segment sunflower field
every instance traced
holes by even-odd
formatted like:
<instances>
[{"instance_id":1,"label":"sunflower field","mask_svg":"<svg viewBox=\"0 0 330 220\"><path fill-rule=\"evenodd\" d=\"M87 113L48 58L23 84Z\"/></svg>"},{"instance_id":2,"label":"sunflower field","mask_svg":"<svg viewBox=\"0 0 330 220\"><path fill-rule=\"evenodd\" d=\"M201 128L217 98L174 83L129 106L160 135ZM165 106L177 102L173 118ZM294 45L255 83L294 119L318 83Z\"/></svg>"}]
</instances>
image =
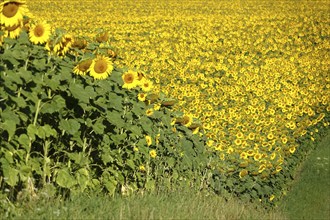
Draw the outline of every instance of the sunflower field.
<instances>
[{"instance_id":1,"label":"sunflower field","mask_svg":"<svg viewBox=\"0 0 330 220\"><path fill-rule=\"evenodd\" d=\"M36 198L38 189L49 188L48 193L77 193L90 190L127 194L145 190L156 190L160 188L191 187L200 190L209 190L225 197L234 195L246 200L257 200L272 206L286 193L288 183L295 169L312 147L302 143L313 143L330 125L330 1L251 1L149 0L137 1L121 0L75 1L6 0L0 2L0 163L1 199Z\"/></svg>"}]
</instances>

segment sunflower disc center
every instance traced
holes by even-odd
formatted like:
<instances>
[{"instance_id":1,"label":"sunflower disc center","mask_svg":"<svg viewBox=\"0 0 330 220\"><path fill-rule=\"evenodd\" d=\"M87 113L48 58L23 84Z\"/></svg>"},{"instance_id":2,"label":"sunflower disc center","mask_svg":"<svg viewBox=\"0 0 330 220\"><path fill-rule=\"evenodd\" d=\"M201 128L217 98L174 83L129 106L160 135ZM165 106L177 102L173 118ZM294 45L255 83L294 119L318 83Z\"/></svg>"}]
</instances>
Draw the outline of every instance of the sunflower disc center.
<instances>
[{"instance_id":1,"label":"sunflower disc center","mask_svg":"<svg viewBox=\"0 0 330 220\"><path fill-rule=\"evenodd\" d=\"M124 82L127 83L132 83L134 79L135 78L131 75L126 75L124 78Z\"/></svg>"},{"instance_id":2,"label":"sunflower disc center","mask_svg":"<svg viewBox=\"0 0 330 220\"><path fill-rule=\"evenodd\" d=\"M40 25L39 25L35 27L34 31L34 35L38 37L39 37L43 36L44 32L44 28Z\"/></svg>"},{"instance_id":3,"label":"sunflower disc center","mask_svg":"<svg viewBox=\"0 0 330 220\"><path fill-rule=\"evenodd\" d=\"M19 8L19 4L15 3L7 3L9 4L5 4L3 8L2 13L5 17L10 18L15 16Z\"/></svg>"},{"instance_id":4,"label":"sunflower disc center","mask_svg":"<svg viewBox=\"0 0 330 220\"><path fill-rule=\"evenodd\" d=\"M105 61L101 60L100 60L96 62L94 67L94 71L99 74L104 73L106 71L107 67L107 63Z\"/></svg>"}]
</instances>

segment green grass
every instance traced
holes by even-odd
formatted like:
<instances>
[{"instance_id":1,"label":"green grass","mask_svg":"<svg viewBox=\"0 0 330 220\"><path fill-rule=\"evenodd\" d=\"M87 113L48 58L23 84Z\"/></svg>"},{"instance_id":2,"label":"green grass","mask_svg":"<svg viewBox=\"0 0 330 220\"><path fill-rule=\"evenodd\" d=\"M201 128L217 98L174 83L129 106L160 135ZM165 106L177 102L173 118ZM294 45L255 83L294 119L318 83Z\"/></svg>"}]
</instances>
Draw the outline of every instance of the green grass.
<instances>
[{"instance_id":1,"label":"green grass","mask_svg":"<svg viewBox=\"0 0 330 220\"><path fill-rule=\"evenodd\" d=\"M285 214L291 219L330 219L330 174L329 170L330 150L330 131L328 131L327 135L317 144L316 149L312 151L302 165L292 185L292 187L288 194L284 199L281 205L281 208Z\"/></svg>"},{"instance_id":2,"label":"green grass","mask_svg":"<svg viewBox=\"0 0 330 220\"><path fill-rule=\"evenodd\" d=\"M123 219L286 219L279 212L273 211L269 212L255 205L251 204L243 203L237 200L224 201L221 197L214 195L208 195L204 193L182 192L174 192L176 193L135 195L131 197L106 197L104 194L99 196L95 195L89 197L85 195L74 196L71 200L64 201L59 198L55 200L30 202L18 208L12 218L17 219L110 219L114 219L118 220Z\"/></svg>"}]
</instances>

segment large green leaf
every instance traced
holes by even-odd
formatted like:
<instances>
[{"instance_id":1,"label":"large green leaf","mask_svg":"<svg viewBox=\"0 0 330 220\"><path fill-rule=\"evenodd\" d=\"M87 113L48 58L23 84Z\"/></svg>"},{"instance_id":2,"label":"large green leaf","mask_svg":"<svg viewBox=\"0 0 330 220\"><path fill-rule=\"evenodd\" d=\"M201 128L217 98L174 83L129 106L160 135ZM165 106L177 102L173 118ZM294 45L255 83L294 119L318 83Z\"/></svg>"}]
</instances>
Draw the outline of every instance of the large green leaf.
<instances>
[{"instance_id":1,"label":"large green leaf","mask_svg":"<svg viewBox=\"0 0 330 220\"><path fill-rule=\"evenodd\" d=\"M107 118L110 123L114 125L118 128L123 128L125 125L124 119L122 117L121 113L116 111L112 111L110 112L111 111L107 112Z\"/></svg>"},{"instance_id":2,"label":"large green leaf","mask_svg":"<svg viewBox=\"0 0 330 220\"><path fill-rule=\"evenodd\" d=\"M2 169L4 177L5 180L7 184L13 187L17 184L19 180L19 175L18 177L19 172L18 170L12 167L8 164L2 162Z\"/></svg>"},{"instance_id":3,"label":"large green leaf","mask_svg":"<svg viewBox=\"0 0 330 220\"><path fill-rule=\"evenodd\" d=\"M22 145L23 145L24 148L28 151L30 151L30 141L29 137L25 134L21 134L18 139L18 142Z\"/></svg>"},{"instance_id":4,"label":"large green leaf","mask_svg":"<svg viewBox=\"0 0 330 220\"><path fill-rule=\"evenodd\" d=\"M70 134L74 135L75 134L79 131L80 127L80 123L73 119L66 120L62 119L59 124L59 128L69 133Z\"/></svg>"},{"instance_id":5,"label":"large green leaf","mask_svg":"<svg viewBox=\"0 0 330 220\"><path fill-rule=\"evenodd\" d=\"M73 186L77 184L77 182L74 176L70 174L69 170L67 168L63 168L63 169L58 170L56 178L56 183L60 186L65 188L69 188L69 189L73 187Z\"/></svg>"},{"instance_id":6,"label":"large green leaf","mask_svg":"<svg viewBox=\"0 0 330 220\"><path fill-rule=\"evenodd\" d=\"M26 103L25 99L21 96L17 97L11 97L11 98L17 105L17 106L22 108L26 107Z\"/></svg>"},{"instance_id":7,"label":"large green leaf","mask_svg":"<svg viewBox=\"0 0 330 220\"><path fill-rule=\"evenodd\" d=\"M112 139L115 145L119 145L120 143L124 143L123 142L126 138L127 137L126 133L121 133L123 134L117 134L111 135L111 139Z\"/></svg>"},{"instance_id":8,"label":"large green leaf","mask_svg":"<svg viewBox=\"0 0 330 220\"><path fill-rule=\"evenodd\" d=\"M52 113L60 111L66 107L65 99L61 96L59 95L55 95L52 100L49 101L44 104L41 110L41 112L46 113Z\"/></svg>"},{"instance_id":9,"label":"large green leaf","mask_svg":"<svg viewBox=\"0 0 330 220\"><path fill-rule=\"evenodd\" d=\"M102 120L98 120L94 123L93 127L93 131L97 134L103 134L105 127L102 122Z\"/></svg>"},{"instance_id":10,"label":"large green leaf","mask_svg":"<svg viewBox=\"0 0 330 220\"><path fill-rule=\"evenodd\" d=\"M123 100L122 96L120 96L115 93L110 93L108 96L108 101L110 106L108 107L115 109L119 111L122 111L123 110L123 106L122 104Z\"/></svg>"},{"instance_id":11,"label":"large green leaf","mask_svg":"<svg viewBox=\"0 0 330 220\"><path fill-rule=\"evenodd\" d=\"M15 121L11 120L5 120L5 122L1 124L1 129L2 129L8 132L8 139L10 140L14 135L16 131L16 125Z\"/></svg>"},{"instance_id":12,"label":"large green leaf","mask_svg":"<svg viewBox=\"0 0 330 220\"><path fill-rule=\"evenodd\" d=\"M89 103L89 99L97 97L93 87L89 86L88 85L85 89L82 84L80 84L72 83L71 85L70 83L69 89L73 96L79 100L79 102Z\"/></svg>"}]
</instances>

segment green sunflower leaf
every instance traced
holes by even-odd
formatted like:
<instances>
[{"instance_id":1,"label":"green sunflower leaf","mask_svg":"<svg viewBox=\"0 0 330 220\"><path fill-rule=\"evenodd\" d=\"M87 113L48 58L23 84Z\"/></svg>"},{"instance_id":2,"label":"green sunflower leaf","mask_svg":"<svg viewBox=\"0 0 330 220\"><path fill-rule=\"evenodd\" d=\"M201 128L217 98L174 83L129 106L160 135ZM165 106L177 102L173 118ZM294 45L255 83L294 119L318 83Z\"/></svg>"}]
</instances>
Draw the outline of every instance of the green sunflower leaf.
<instances>
[{"instance_id":1,"label":"green sunflower leaf","mask_svg":"<svg viewBox=\"0 0 330 220\"><path fill-rule=\"evenodd\" d=\"M116 126L118 128L123 128L125 125L125 123L121 116L121 113L116 111L110 111L112 112L107 112L107 116L106 116L109 122Z\"/></svg>"},{"instance_id":2,"label":"green sunflower leaf","mask_svg":"<svg viewBox=\"0 0 330 220\"><path fill-rule=\"evenodd\" d=\"M1 128L6 131L8 132L8 139L11 139L14 135L16 131L16 125L15 121L11 120L6 120L4 121L6 122L2 123Z\"/></svg>"},{"instance_id":3,"label":"green sunflower leaf","mask_svg":"<svg viewBox=\"0 0 330 220\"><path fill-rule=\"evenodd\" d=\"M79 131L80 127L80 123L73 119L66 120L62 119L59 124L59 128L73 135Z\"/></svg>"},{"instance_id":4,"label":"green sunflower leaf","mask_svg":"<svg viewBox=\"0 0 330 220\"><path fill-rule=\"evenodd\" d=\"M60 186L65 188L69 188L69 189L73 187L77 182L75 177L71 175L68 169L66 168L64 168L60 170L57 172L56 180L56 183Z\"/></svg>"},{"instance_id":5,"label":"green sunflower leaf","mask_svg":"<svg viewBox=\"0 0 330 220\"><path fill-rule=\"evenodd\" d=\"M18 177L19 172L18 170L12 167L8 164L6 163L2 163L2 167L3 175L5 179L7 184L13 187L17 184L19 180L19 175Z\"/></svg>"}]
</instances>

